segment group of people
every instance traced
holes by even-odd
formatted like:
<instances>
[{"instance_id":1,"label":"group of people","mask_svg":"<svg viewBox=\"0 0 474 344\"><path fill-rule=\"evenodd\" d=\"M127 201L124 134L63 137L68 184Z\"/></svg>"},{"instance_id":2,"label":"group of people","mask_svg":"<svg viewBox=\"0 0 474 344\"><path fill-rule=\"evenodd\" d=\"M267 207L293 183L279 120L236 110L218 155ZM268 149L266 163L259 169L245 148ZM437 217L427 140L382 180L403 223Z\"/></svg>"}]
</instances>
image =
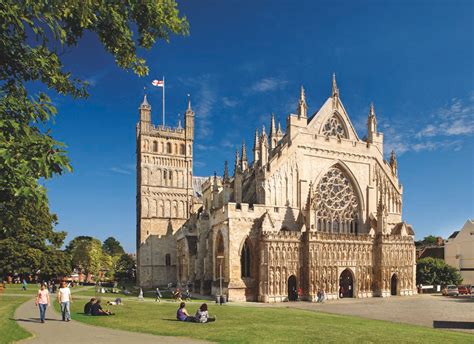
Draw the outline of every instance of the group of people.
<instances>
[{"instance_id":1,"label":"group of people","mask_svg":"<svg viewBox=\"0 0 474 344\"><path fill-rule=\"evenodd\" d=\"M198 309L195 314L195 316L190 316L185 307L185 303L181 302L179 307L177 311L176 317L178 321L191 322L204 323L216 321L216 317L210 317L208 311L208 307L206 303L203 303Z\"/></svg>"},{"instance_id":2,"label":"group of people","mask_svg":"<svg viewBox=\"0 0 474 344\"><path fill-rule=\"evenodd\" d=\"M58 289L57 299L61 307L62 320L68 322L71 320L70 315L70 304L72 301L72 297L71 292L69 288L65 282L61 282L59 290ZM39 307L40 319L41 323L44 323L46 319L45 316L47 307L51 305L50 292L46 283L42 283L35 300L35 305Z\"/></svg>"},{"instance_id":3,"label":"group of people","mask_svg":"<svg viewBox=\"0 0 474 344\"><path fill-rule=\"evenodd\" d=\"M106 316L113 315L115 314L108 310L104 310L101 305L101 299L91 298L89 302L85 304L84 309L84 314L86 315L99 316ZM107 303L110 305L121 305L122 303L120 298L118 298L114 301L110 302Z\"/></svg>"}]
</instances>

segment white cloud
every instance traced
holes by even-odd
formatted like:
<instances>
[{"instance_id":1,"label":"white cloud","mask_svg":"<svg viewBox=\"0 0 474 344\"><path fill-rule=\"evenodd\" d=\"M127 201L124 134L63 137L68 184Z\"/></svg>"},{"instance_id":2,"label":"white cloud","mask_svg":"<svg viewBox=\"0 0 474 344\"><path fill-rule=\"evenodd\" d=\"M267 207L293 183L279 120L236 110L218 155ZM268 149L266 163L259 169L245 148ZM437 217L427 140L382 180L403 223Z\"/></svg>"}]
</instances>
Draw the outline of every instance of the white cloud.
<instances>
[{"instance_id":1,"label":"white cloud","mask_svg":"<svg viewBox=\"0 0 474 344\"><path fill-rule=\"evenodd\" d=\"M135 166L134 164L133 167L130 167L130 165L128 165L124 167L119 167L117 166L109 168L109 172L110 171L114 173L125 175L130 175L134 172Z\"/></svg>"},{"instance_id":2,"label":"white cloud","mask_svg":"<svg viewBox=\"0 0 474 344\"><path fill-rule=\"evenodd\" d=\"M222 100L222 104L226 107L232 108L238 105L240 103L237 100L229 98L230 97L223 97Z\"/></svg>"},{"instance_id":3,"label":"white cloud","mask_svg":"<svg viewBox=\"0 0 474 344\"><path fill-rule=\"evenodd\" d=\"M256 93L259 93L271 91L282 88L289 82L285 80L280 80L276 78L272 77L268 77L270 78L264 78L254 83L250 88L250 90Z\"/></svg>"}]
</instances>

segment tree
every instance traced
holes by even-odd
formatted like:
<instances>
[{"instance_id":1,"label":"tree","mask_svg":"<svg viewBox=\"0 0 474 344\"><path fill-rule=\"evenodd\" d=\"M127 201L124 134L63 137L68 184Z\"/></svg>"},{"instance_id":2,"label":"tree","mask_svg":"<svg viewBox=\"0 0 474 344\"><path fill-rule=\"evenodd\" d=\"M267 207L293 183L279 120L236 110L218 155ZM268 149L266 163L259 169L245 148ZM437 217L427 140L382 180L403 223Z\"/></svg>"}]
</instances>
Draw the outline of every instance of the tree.
<instances>
[{"instance_id":1,"label":"tree","mask_svg":"<svg viewBox=\"0 0 474 344\"><path fill-rule=\"evenodd\" d=\"M73 268L77 269L87 275L91 273L96 276L99 276L101 271L109 270L111 267L111 258L103 252L101 240L87 236L80 236L73 239L69 244L66 251L71 255L71 260Z\"/></svg>"},{"instance_id":2,"label":"tree","mask_svg":"<svg viewBox=\"0 0 474 344\"><path fill-rule=\"evenodd\" d=\"M146 61L137 53L137 49L149 49L159 40L169 41L171 34L187 35L188 23L185 17L180 16L175 0L139 1L91 1L5 0L0 3L0 200L2 221L0 229L0 248L5 248L0 258L7 262L2 270L23 269L30 270L32 266L37 266L41 260L41 245L29 241L31 234L35 233L46 241L51 234L49 228L46 237L31 225L29 237L16 238L15 230L24 225L22 220L33 202L41 209L49 210L32 214L45 216L39 221L48 222L51 218L45 188L38 183L39 179L46 179L72 170L64 145L53 139L48 128L51 120L57 112L48 94L43 91L31 95L29 91L29 84L54 93L75 98L87 98L87 83L72 76L64 67L61 61L61 55L66 49L76 46L85 31L96 34L105 49L113 55L118 66L142 76L148 73ZM15 257L21 258L15 263ZM24 257L18 256L23 251Z\"/></svg>"},{"instance_id":3,"label":"tree","mask_svg":"<svg viewBox=\"0 0 474 344\"><path fill-rule=\"evenodd\" d=\"M417 261L417 270L416 274L417 284L432 285L447 285L452 284L457 285L462 282L462 277L457 269L445 263L444 260L430 257L421 259Z\"/></svg>"},{"instance_id":4,"label":"tree","mask_svg":"<svg viewBox=\"0 0 474 344\"><path fill-rule=\"evenodd\" d=\"M135 281L136 271L136 263L134 259L128 254L122 254L119 259L116 266L115 277L116 279L128 281L133 282Z\"/></svg>"},{"instance_id":5,"label":"tree","mask_svg":"<svg viewBox=\"0 0 474 344\"><path fill-rule=\"evenodd\" d=\"M102 246L105 253L109 254L111 256L116 256L124 254L125 252L119 241L117 240L113 237L109 237L104 241Z\"/></svg>"},{"instance_id":6,"label":"tree","mask_svg":"<svg viewBox=\"0 0 474 344\"><path fill-rule=\"evenodd\" d=\"M431 246L435 246L437 242L437 237L432 235L430 235L423 238L425 239L417 241L416 240L415 245L418 247Z\"/></svg>"},{"instance_id":7,"label":"tree","mask_svg":"<svg viewBox=\"0 0 474 344\"><path fill-rule=\"evenodd\" d=\"M18 273L25 274L35 274L38 270L42 271L47 268L45 265L49 258L60 257L61 253L60 248L66 235L66 232L55 232L54 227L57 223L57 217L50 213L47 203L41 202L27 202L21 197L0 202L0 271L2 275ZM63 257L67 266L67 257ZM63 268L60 272L64 272Z\"/></svg>"}]
</instances>

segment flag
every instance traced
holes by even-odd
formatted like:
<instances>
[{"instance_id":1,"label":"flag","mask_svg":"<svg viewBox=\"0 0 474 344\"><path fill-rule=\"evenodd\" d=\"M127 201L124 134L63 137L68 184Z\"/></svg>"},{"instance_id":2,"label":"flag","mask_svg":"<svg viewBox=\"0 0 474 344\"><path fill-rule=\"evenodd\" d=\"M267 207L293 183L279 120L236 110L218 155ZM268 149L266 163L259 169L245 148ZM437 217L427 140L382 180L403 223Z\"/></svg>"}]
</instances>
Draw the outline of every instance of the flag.
<instances>
[{"instance_id":1,"label":"flag","mask_svg":"<svg viewBox=\"0 0 474 344\"><path fill-rule=\"evenodd\" d=\"M158 87L164 87L164 80L153 80L152 83L153 86Z\"/></svg>"}]
</instances>

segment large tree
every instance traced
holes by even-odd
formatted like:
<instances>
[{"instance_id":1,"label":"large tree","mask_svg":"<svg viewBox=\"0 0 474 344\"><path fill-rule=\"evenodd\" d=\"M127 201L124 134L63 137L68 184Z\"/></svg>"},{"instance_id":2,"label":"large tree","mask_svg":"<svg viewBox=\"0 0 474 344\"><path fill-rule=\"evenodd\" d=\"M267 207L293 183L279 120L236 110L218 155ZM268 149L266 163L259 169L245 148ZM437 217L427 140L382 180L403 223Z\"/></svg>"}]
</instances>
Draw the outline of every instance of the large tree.
<instances>
[{"instance_id":1,"label":"large tree","mask_svg":"<svg viewBox=\"0 0 474 344\"><path fill-rule=\"evenodd\" d=\"M61 61L61 55L65 50L77 45L84 33L89 32L96 34L106 51L113 55L118 66L142 76L148 73L146 61L137 53L138 49L149 49L159 40L168 41L172 34L188 34L188 23L185 17L180 16L175 0L138 1L126 0L122 1L28 0L2 0L0 4L0 226L0 262L7 262L1 268L12 272L36 266L41 260L42 245L46 245L52 235L49 229L44 234L38 233L44 229L40 226L32 226L31 222L38 221L52 223L45 189L38 181L72 170L63 144L53 139L49 130L45 130L57 112L50 98L51 92L75 98L87 97L87 83L78 79L65 69ZM43 215L43 219L27 220L27 224L23 224L24 214L31 210L32 202L36 207L30 216ZM17 236L16 230L27 227L28 234ZM29 90L32 85L43 91L31 94ZM64 234L58 234L53 241L58 240ZM43 244L38 246L37 240L43 240ZM39 238L32 241L31 236ZM19 252L25 253L21 258Z\"/></svg>"},{"instance_id":2,"label":"large tree","mask_svg":"<svg viewBox=\"0 0 474 344\"><path fill-rule=\"evenodd\" d=\"M86 275L90 273L97 277L101 271L107 271L111 269L111 257L103 251L101 240L87 236L80 236L73 239L66 248L66 250L70 255L73 268L78 270Z\"/></svg>"},{"instance_id":3,"label":"large tree","mask_svg":"<svg viewBox=\"0 0 474 344\"><path fill-rule=\"evenodd\" d=\"M128 281L133 282L135 281L136 273L136 263L134 259L128 254L122 254L117 262L115 269L115 278L124 281Z\"/></svg>"},{"instance_id":4,"label":"large tree","mask_svg":"<svg viewBox=\"0 0 474 344\"><path fill-rule=\"evenodd\" d=\"M119 256L125 253L125 252L119 241L117 240L113 237L108 237L103 243L102 247L103 247L104 252L105 252L111 256Z\"/></svg>"},{"instance_id":5,"label":"large tree","mask_svg":"<svg viewBox=\"0 0 474 344\"><path fill-rule=\"evenodd\" d=\"M448 285L452 284L457 285L462 282L462 278L458 270L450 265L446 264L444 260L430 257L429 257L418 260L416 274L417 284L432 285Z\"/></svg>"}]
</instances>

